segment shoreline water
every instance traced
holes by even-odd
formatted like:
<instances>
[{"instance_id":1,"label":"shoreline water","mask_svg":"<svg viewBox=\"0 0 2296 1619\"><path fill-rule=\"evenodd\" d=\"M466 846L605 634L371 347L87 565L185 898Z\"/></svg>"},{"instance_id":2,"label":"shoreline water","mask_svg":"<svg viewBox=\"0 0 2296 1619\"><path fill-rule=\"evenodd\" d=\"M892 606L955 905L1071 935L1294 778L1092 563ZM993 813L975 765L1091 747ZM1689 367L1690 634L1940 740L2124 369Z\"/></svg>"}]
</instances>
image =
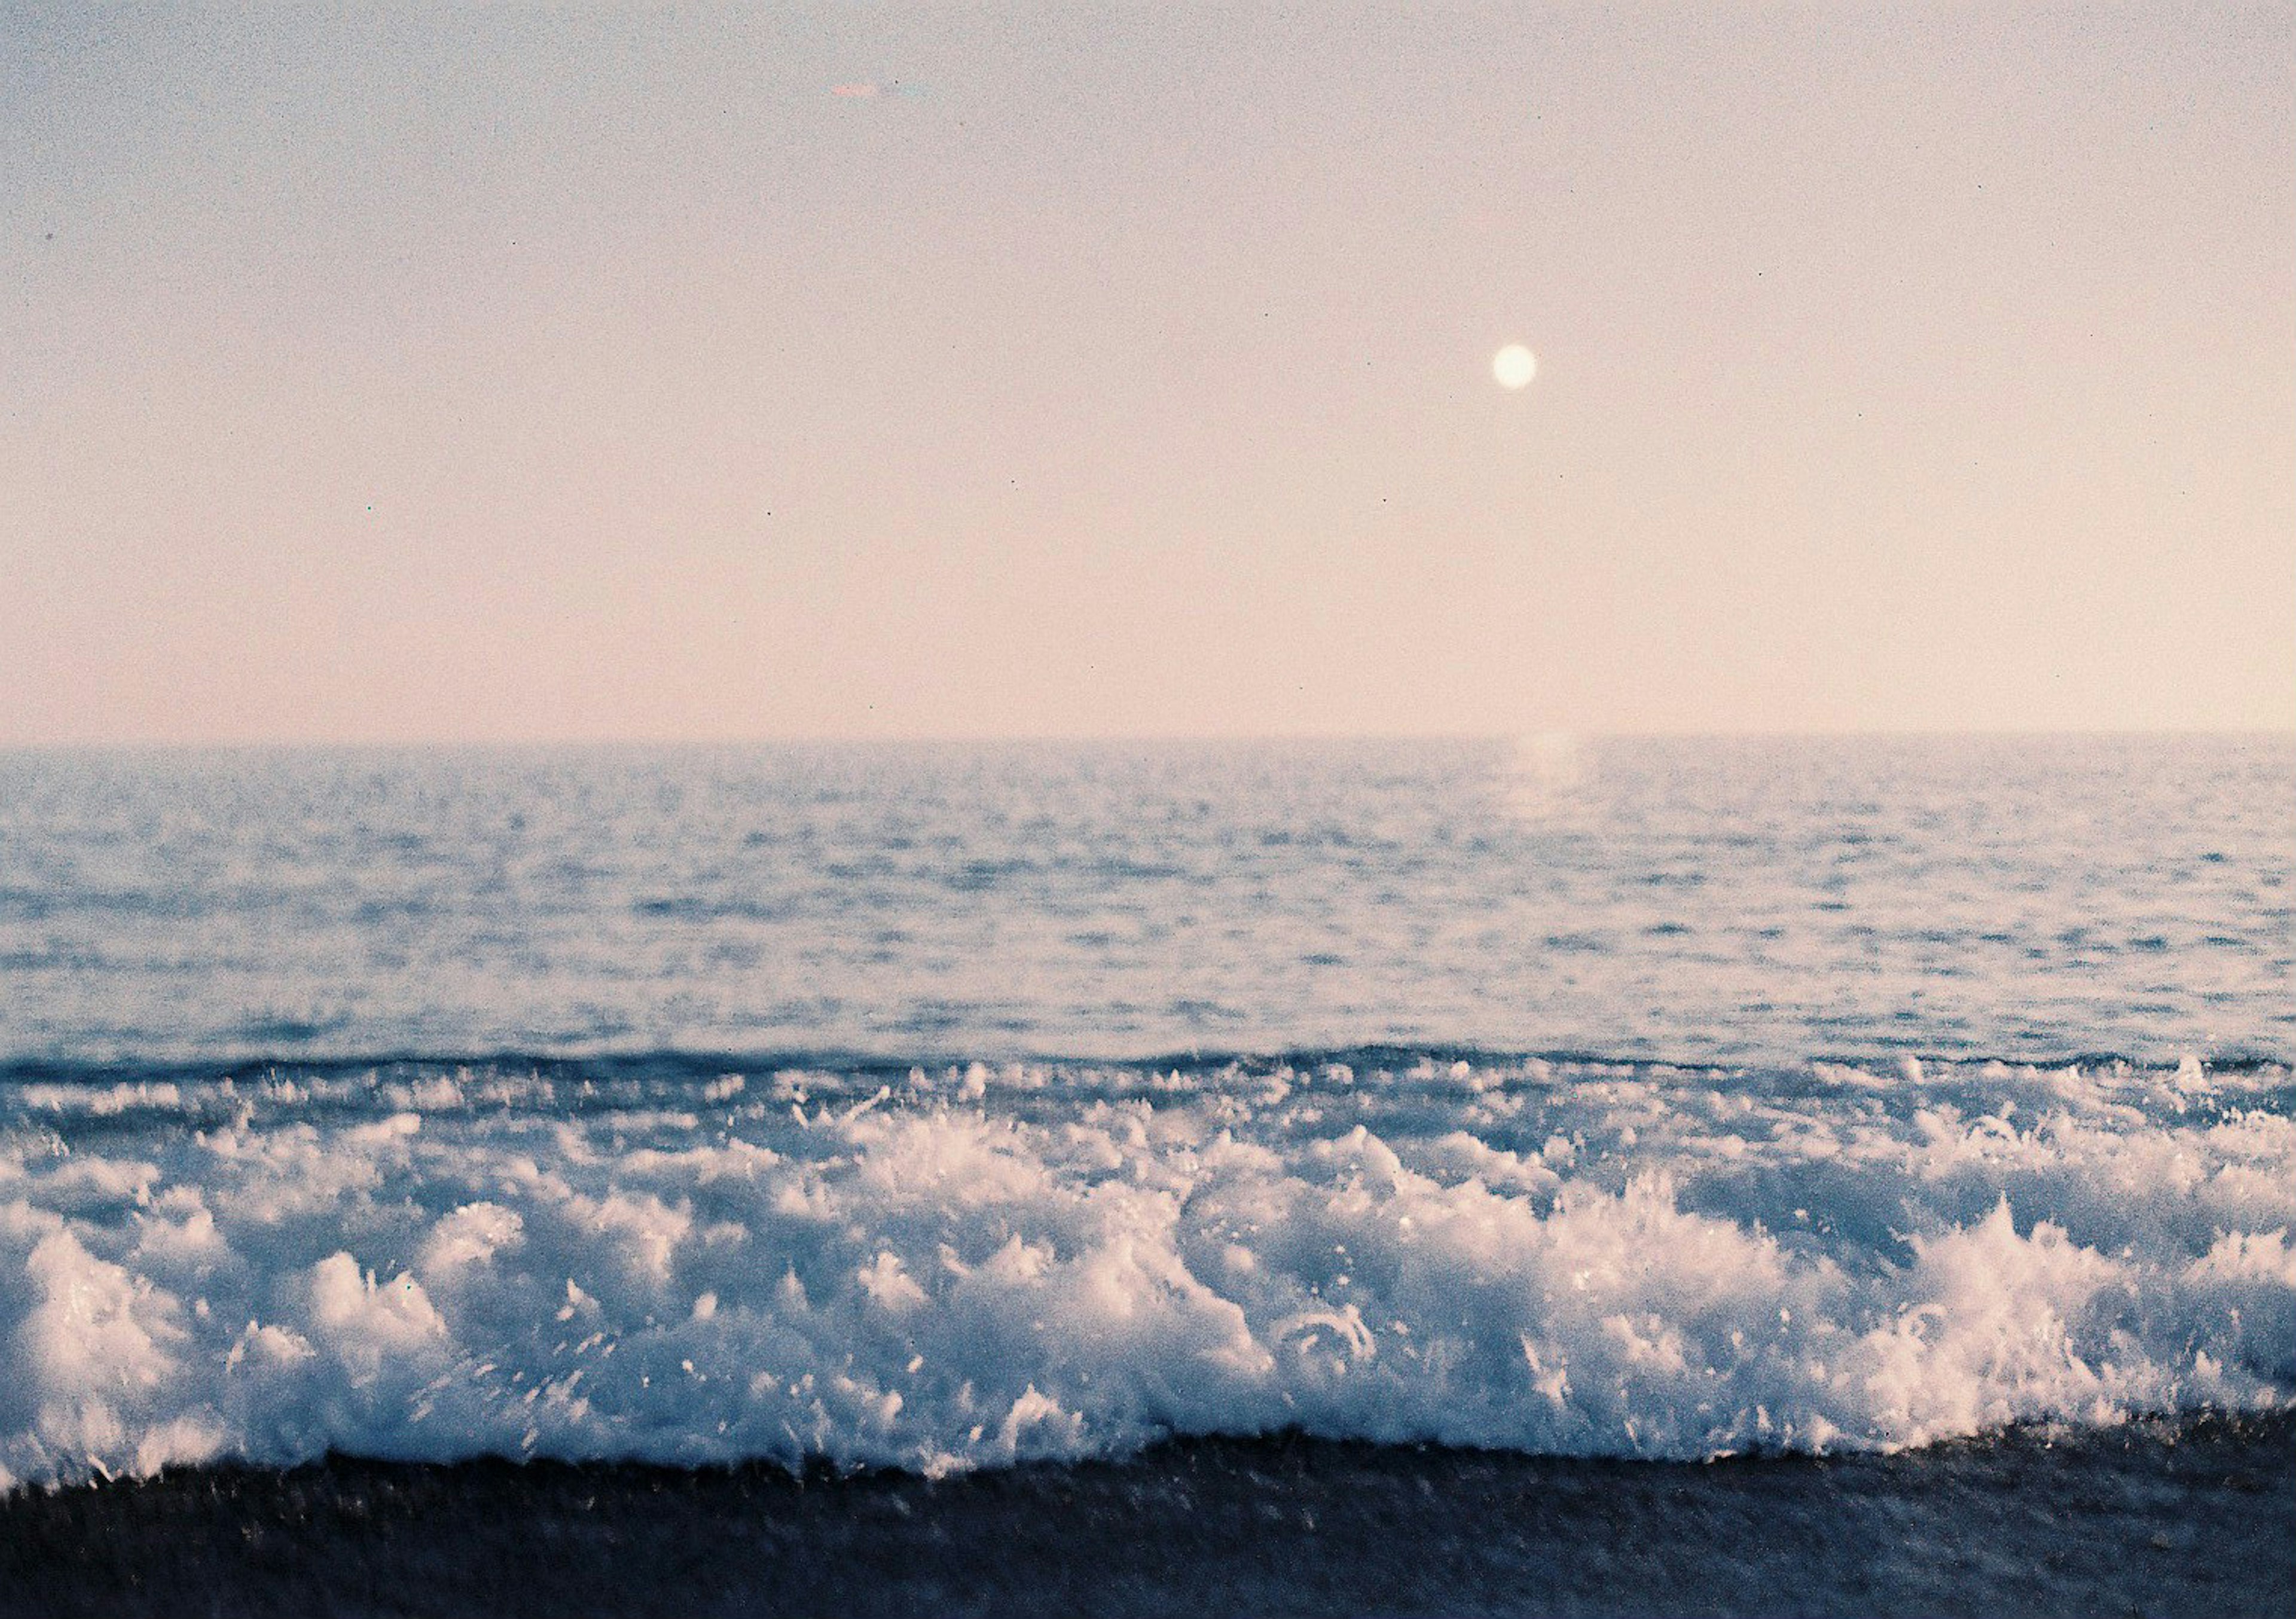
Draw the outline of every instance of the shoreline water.
<instances>
[{"instance_id":1,"label":"shoreline water","mask_svg":"<svg viewBox=\"0 0 2296 1619\"><path fill-rule=\"evenodd\" d=\"M1595 744L1546 774L1484 745L521 758L0 761L0 1612L1578 1613L2274 1611L2285 1601L2296 1476L2296 1141L2287 745L2057 740L2040 747Z\"/></svg>"},{"instance_id":2,"label":"shoreline water","mask_svg":"<svg viewBox=\"0 0 2296 1619\"><path fill-rule=\"evenodd\" d=\"M45 1484L237 1459L286 1467L334 1451L447 1464L488 1454L661 1462L888 1465L941 1475L1021 1461L1129 1456L1166 1435L1302 1430L1332 1438L1684 1460L1749 1451L1886 1451L2025 1421L2102 1422L2130 1412L2283 1409L2292 1385L2285 1071L1833 1069L1736 1072L1420 1060L1398 1068L1074 1069L731 1073L414 1069L100 1087L22 1083L0 1094L0 1263L21 1266L0 1308L22 1375L0 1415L0 1479Z\"/></svg>"},{"instance_id":3,"label":"shoreline water","mask_svg":"<svg viewBox=\"0 0 2296 1619\"><path fill-rule=\"evenodd\" d=\"M1282 1436L1172 1440L1128 1460L1029 1464L935 1481L901 1473L481 1460L432 1466L340 1458L283 1471L240 1467L174 1470L150 1480L18 1491L0 1500L0 1614L455 1615L506 1611L696 1615L719 1613L1199 1615L1975 1613L2273 1613L2296 1583L2296 1414L2140 1420L2108 1429L2027 1428L1900 1453L1733 1459L1709 1463L1596 1460Z\"/></svg>"}]
</instances>

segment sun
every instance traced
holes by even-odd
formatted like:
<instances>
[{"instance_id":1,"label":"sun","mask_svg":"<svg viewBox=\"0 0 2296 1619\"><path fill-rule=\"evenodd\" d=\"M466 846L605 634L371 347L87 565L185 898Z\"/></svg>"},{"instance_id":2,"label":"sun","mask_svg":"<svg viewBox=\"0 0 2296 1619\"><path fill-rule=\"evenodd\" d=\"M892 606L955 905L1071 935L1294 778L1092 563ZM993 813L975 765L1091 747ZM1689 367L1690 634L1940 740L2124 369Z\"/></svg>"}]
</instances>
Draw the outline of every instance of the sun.
<instances>
[{"instance_id":1,"label":"sun","mask_svg":"<svg viewBox=\"0 0 2296 1619\"><path fill-rule=\"evenodd\" d=\"M1492 370L1496 381L1510 390L1520 390L1534 379L1537 368L1535 357L1529 349L1521 344L1512 344L1499 349L1492 359Z\"/></svg>"}]
</instances>

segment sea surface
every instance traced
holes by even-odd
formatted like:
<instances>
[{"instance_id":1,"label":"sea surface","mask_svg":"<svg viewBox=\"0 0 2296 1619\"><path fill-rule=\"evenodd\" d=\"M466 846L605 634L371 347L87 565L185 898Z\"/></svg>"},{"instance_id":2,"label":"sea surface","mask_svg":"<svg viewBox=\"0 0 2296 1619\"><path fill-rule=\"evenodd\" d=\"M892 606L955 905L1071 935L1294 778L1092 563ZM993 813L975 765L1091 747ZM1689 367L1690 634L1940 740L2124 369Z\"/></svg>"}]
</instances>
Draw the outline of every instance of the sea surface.
<instances>
[{"instance_id":1,"label":"sea surface","mask_svg":"<svg viewBox=\"0 0 2296 1619\"><path fill-rule=\"evenodd\" d=\"M232 1505L304 1468L445 1464L547 1460L528 1505L662 1477L909 1479L870 1489L1054 1491L1223 1490L1268 1470L1276 1523L1356 1468L1374 1497L1532 1471L1624 1501L1639 1463L1884 1469L1824 1477L1962 1478L1943 1458L2070 1457L2078 1488L2106 1489L2120 1454L2229 1446L2222 1476L2296 1479L2296 738L2272 737L847 746L473 751L23 752L0 755L0 1486L22 1551L28 1488L145 1478Z\"/></svg>"}]
</instances>

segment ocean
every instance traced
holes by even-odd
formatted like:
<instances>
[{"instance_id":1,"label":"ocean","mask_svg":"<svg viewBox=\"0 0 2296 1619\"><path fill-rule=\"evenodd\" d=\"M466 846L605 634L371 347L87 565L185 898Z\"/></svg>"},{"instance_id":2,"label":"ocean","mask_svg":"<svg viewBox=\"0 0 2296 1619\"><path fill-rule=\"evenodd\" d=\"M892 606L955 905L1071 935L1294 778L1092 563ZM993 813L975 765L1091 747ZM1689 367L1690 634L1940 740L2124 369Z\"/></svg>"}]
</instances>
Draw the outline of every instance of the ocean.
<instances>
[{"instance_id":1,"label":"ocean","mask_svg":"<svg viewBox=\"0 0 2296 1619\"><path fill-rule=\"evenodd\" d=\"M903 745L545 749L14 752L0 766L0 1611L481 1611L549 1588L564 1611L1398 1612L2128 1611L2268 1611L2296 1585L2295 738L2265 736Z\"/></svg>"}]
</instances>

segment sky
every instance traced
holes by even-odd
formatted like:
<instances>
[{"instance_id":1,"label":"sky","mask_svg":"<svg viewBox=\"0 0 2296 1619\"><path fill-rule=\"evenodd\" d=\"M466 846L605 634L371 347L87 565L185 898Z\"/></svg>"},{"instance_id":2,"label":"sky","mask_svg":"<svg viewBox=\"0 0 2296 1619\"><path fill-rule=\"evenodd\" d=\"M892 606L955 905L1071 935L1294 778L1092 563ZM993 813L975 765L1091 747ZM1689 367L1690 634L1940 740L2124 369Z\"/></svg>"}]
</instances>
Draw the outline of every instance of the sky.
<instances>
[{"instance_id":1,"label":"sky","mask_svg":"<svg viewBox=\"0 0 2296 1619\"><path fill-rule=\"evenodd\" d=\"M865 5L47 6L0 0L0 745L897 737L2290 728L2296 719L2296 6ZM1528 387L1499 387L1492 356L1518 342L1538 356Z\"/></svg>"}]
</instances>

